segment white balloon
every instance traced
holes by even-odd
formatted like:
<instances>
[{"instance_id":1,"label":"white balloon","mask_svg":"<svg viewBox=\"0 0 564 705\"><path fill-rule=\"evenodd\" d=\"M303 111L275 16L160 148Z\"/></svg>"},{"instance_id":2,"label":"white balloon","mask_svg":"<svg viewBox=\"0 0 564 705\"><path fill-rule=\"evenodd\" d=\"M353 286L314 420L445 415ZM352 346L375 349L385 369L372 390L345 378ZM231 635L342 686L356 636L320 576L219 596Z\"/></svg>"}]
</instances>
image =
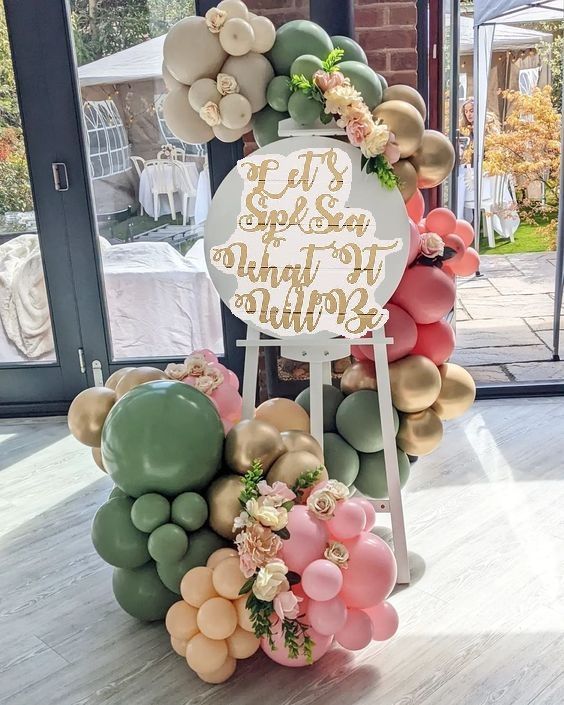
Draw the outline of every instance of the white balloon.
<instances>
[{"instance_id":1,"label":"white balloon","mask_svg":"<svg viewBox=\"0 0 564 705\"><path fill-rule=\"evenodd\" d=\"M218 125L213 128L214 135L221 141L228 143L236 141L252 129L252 121L242 128L237 130L230 129L223 125Z\"/></svg>"},{"instance_id":2,"label":"white balloon","mask_svg":"<svg viewBox=\"0 0 564 705\"><path fill-rule=\"evenodd\" d=\"M190 16L175 24L169 31L165 39L163 50L164 61L169 71L176 80L189 86L201 77L215 78L227 56L219 41L218 35L210 32L203 17L195 16Z\"/></svg>"},{"instance_id":3,"label":"white balloon","mask_svg":"<svg viewBox=\"0 0 564 705\"><path fill-rule=\"evenodd\" d=\"M226 12L229 19L234 18L240 18L244 20L248 20L249 12L245 3L240 0L222 0L217 6L218 9Z\"/></svg>"},{"instance_id":4,"label":"white balloon","mask_svg":"<svg viewBox=\"0 0 564 705\"><path fill-rule=\"evenodd\" d=\"M276 32L274 24L266 17L255 16L255 17L251 19L250 23L254 33L255 39L252 47L252 51L263 54L269 51L274 44L276 37Z\"/></svg>"},{"instance_id":5,"label":"white balloon","mask_svg":"<svg viewBox=\"0 0 564 705\"><path fill-rule=\"evenodd\" d=\"M241 56L247 54L251 49L255 41L255 36L250 23L245 20L238 18L232 18L227 21L220 30L219 37L220 44L227 53L233 56Z\"/></svg>"},{"instance_id":6,"label":"white balloon","mask_svg":"<svg viewBox=\"0 0 564 705\"><path fill-rule=\"evenodd\" d=\"M200 144L210 141L214 136L211 127L202 120L199 115L191 106L188 99L189 88L184 86L169 93L166 97L163 106L163 114L166 124L174 135L181 140L190 144Z\"/></svg>"},{"instance_id":7,"label":"white balloon","mask_svg":"<svg viewBox=\"0 0 564 705\"><path fill-rule=\"evenodd\" d=\"M236 80L239 86L239 92L248 99L251 105L252 112L254 113L262 109L266 104L266 91L268 84L272 79L274 75L273 69L269 61L261 54L250 52L244 56L238 57L229 57L222 68L222 72L232 75Z\"/></svg>"},{"instance_id":8,"label":"white balloon","mask_svg":"<svg viewBox=\"0 0 564 705\"><path fill-rule=\"evenodd\" d=\"M220 114L222 123L229 129L235 130L240 129L249 123L252 113L250 102L243 96L239 94L232 94L224 96L219 103Z\"/></svg>"},{"instance_id":9,"label":"white balloon","mask_svg":"<svg viewBox=\"0 0 564 705\"><path fill-rule=\"evenodd\" d=\"M162 77L166 87L170 91L174 90L183 86L184 84L181 83L174 78L166 66L166 65L163 61L162 68Z\"/></svg>"},{"instance_id":10,"label":"white balloon","mask_svg":"<svg viewBox=\"0 0 564 705\"><path fill-rule=\"evenodd\" d=\"M218 104L221 99L221 95L217 89L216 81L209 78L204 78L196 81L190 88L188 96L189 103L194 110L198 112L206 103L210 101Z\"/></svg>"}]
</instances>

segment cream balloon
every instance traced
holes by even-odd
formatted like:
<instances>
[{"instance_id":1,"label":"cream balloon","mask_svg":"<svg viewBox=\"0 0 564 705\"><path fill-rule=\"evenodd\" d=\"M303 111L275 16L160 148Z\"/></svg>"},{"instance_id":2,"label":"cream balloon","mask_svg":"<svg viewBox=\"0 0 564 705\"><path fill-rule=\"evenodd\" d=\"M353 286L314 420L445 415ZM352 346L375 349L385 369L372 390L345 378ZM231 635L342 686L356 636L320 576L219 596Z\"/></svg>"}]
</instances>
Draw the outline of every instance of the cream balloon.
<instances>
[{"instance_id":1,"label":"cream balloon","mask_svg":"<svg viewBox=\"0 0 564 705\"><path fill-rule=\"evenodd\" d=\"M135 367L124 367L119 369L110 375L106 381L104 386L115 391L117 385L122 378L129 372L135 369Z\"/></svg>"},{"instance_id":2,"label":"cream balloon","mask_svg":"<svg viewBox=\"0 0 564 705\"><path fill-rule=\"evenodd\" d=\"M97 447L92 447L92 456L94 461L99 468L104 472L106 472L106 470L104 466L101 452L101 448Z\"/></svg>"},{"instance_id":3,"label":"cream balloon","mask_svg":"<svg viewBox=\"0 0 564 705\"><path fill-rule=\"evenodd\" d=\"M252 114L250 102L242 95L235 93L224 96L220 101L219 106L220 114L223 125L229 129L234 130L238 130L246 126L250 121Z\"/></svg>"},{"instance_id":4,"label":"cream balloon","mask_svg":"<svg viewBox=\"0 0 564 705\"><path fill-rule=\"evenodd\" d=\"M261 17L255 16L250 19L250 23L254 33L255 39L252 47L252 51L262 54L266 53L273 47L276 37L276 30L274 25L267 17Z\"/></svg>"},{"instance_id":5,"label":"cream balloon","mask_svg":"<svg viewBox=\"0 0 564 705\"><path fill-rule=\"evenodd\" d=\"M310 419L308 414L300 405L293 401L285 398L273 398L264 402L258 406L255 412L255 419L268 423L277 428L280 432L293 430L297 430L306 432L310 432Z\"/></svg>"},{"instance_id":6,"label":"cream balloon","mask_svg":"<svg viewBox=\"0 0 564 705\"><path fill-rule=\"evenodd\" d=\"M203 108L206 103L211 102L218 104L222 97L220 93L217 89L217 85L215 80L208 78L203 78L195 82L190 88L188 94L188 100L190 105L194 111L198 112Z\"/></svg>"},{"instance_id":7,"label":"cream balloon","mask_svg":"<svg viewBox=\"0 0 564 705\"><path fill-rule=\"evenodd\" d=\"M213 127L214 136L221 141L227 143L232 143L242 138L246 134L252 130L252 121L242 128L236 130L230 129L223 125L218 125Z\"/></svg>"},{"instance_id":8,"label":"cream balloon","mask_svg":"<svg viewBox=\"0 0 564 705\"><path fill-rule=\"evenodd\" d=\"M286 431L281 433L282 439L287 452L298 451L306 451L317 457L322 465L324 462L323 452L317 440L307 432L293 430L291 431Z\"/></svg>"},{"instance_id":9,"label":"cream balloon","mask_svg":"<svg viewBox=\"0 0 564 705\"><path fill-rule=\"evenodd\" d=\"M150 381L168 380L167 376L161 369L150 367L140 367L138 368L134 368L122 377L116 387L116 396L118 400L129 391L135 387Z\"/></svg>"},{"instance_id":10,"label":"cream balloon","mask_svg":"<svg viewBox=\"0 0 564 705\"><path fill-rule=\"evenodd\" d=\"M188 99L189 89L186 87L170 92L166 97L163 104L163 115L166 123L169 128L176 137L190 144L200 144L208 142L212 139L214 135L210 126L201 119L198 113L191 106Z\"/></svg>"},{"instance_id":11,"label":"cream balloon","mask_svg":"<svg viewBox=\"0 0 564 705\"><path fill-rule=\"evenodd\" d=\"M182 84L191 85L200 78L215 78L227 56L226 52L221 46L218 36L208 30L205 18L195 15L186 18L173 25L166 36L163 48L164 61L171 75Z\"/></svg>"},{"instance_id":12,"label":"cream balloon","mask_svg":"<svg viewBox=\"0 0 564 705\"><path fill-rule=\"evenodd\" d=\"M240 18L244 20L249 20L249 11L245 3L240 0L222 0L217 6L218 9L226 12L228 18Z\"/></svg>"},{"instance_id":13,"label":"cream balloon","mask_svg":"<svg viewBox=\"0 0 564 705\"><path fill-rule=\"evenodd\" d=\"M99 448L101 444L102 429L106 418L116 401L116 392L105 387L94 387L81 391L71 403L68 413L68 426L71 433L76 439L87 446Z\"/></svg>"},{"instance_id":14,"label":"cream balloon","mask_svg":"<svg viewBox=\"0 0 564 705\"><path fill-rule=\"evenodd\" d=\"M263 55L255 52L250 52L244 56L228 57L221 70L235 78L239 86L240 94L244 95L250 102L253 114L266 106L266 91L268 84L275 75L271 64Z\"/></svg>"},{"instance_id":15,"label":"cream balloon","mask_svg":"<svg viewBox=\"0 0 564 705\"><path fill-rule=\"evenodd\" d=\"M219 35L219 40L222 47L226 52L232 56L242 56L248 53L251 49L255 40L254 32L249 22L240 18L232 18L227 20L221 29Z\"/></svg>"},{"instance_id":16,"label":"cream balloon","mask_svg":"<svg viewBox=\"0 0 564 705\"><path fill-rule=\"evenodd\" d=\"M162 77L166 87L168 91L174 90L185 85L175 79L170 72L167 67L163 61L162 68Z\"/></svg>"}]
</instances>

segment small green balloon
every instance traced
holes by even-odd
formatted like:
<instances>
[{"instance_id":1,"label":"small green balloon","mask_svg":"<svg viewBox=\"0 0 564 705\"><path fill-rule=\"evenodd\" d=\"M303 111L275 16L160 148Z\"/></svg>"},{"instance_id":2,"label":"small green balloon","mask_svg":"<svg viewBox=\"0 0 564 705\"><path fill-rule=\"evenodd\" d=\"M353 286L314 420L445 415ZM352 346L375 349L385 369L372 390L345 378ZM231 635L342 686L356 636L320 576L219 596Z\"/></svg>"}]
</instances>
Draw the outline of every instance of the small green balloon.
<instances>
[{"instance_id":1,"label":"small green balloon","mask_svg":"<svg viewBox=\"0 0 564 705\"><path fill-rule=\"evenodd\" d=\"M346 397L337 410L336 423L339 434L357 451L365 453L376 453L384 448L380 416L378 392L370 390L360 390ZM399 416L394 408L393 412L395 433L397 434L399 427Z\"/></svg>"},{"instance_id":2,"label":"small green balloon","mask_svg":"<svg viewBox=\"0 0 564 705\"><path fill-rule=\"evenodd\" d=\"M361 94L364 101L368 106L372 110L382 102L383 92L381 81L376 73L367 65L358 61L345 61L340 64L340 69L344 76L350 79L352 84Z\"/></svg>"},{"instance_id":3,"label":"small green balloon","mask_svg":"<svg viewBox=\"0 0 564 705\"><path fill-rule=\"evenodd\" d=\"M385 77L378 73L376 74L381 84L382 90L383 93L389 86L387 81Z\"/></svg>"},{"instance_id":4,"label":"small green balloon","mask_svg":"<svg viewBox=\"0 0 564 705\"><path fill-rule=\"evenodd\" d=\"M148 493L140 497L134 502L131 512L131 519L136 528L145 533L150 533L160 526L167 523L170 519L171 509L169 501L161 495L154 493Z\"/></svg>"},{"instance_id":5,"label":"small green balloon","mask_svg":"<svg viewBox=\"0 0 564 705\"><path fill-rule=\"evenodd\" d=\"M103 560L113 566L121 568L135 568L141 566L149 561L150 557L147 546L147 536L136 528L131 521L131 508L134 501L128 497L114 497L101 506L95 514L91 531L91 535L95 550Z\"/></svg>"},{"instance_id":6,"label":"small green balloon","mask_svg":"<svg viewBox=\"0 0 564 705\"><path fill-rule=\"evenodd\" d=\"M229 544L208 528L203 528L198 531L191 534L189 548L185 555L179 561L172 563L163 563L157 562L157 572L163 584L170 590L180 595L180 583L185 574L194 567L205 565L210 555L216 550Z\"/></svg>"},{"instance_id":7,"label":"small green balloon","mask_svg":"<svg viewBox=\"0 0 564 705\"><path fill-rule=\"evenodd\" d=\"M268 105L274 110L280 112L287 112L288 101L292 93L288 76L275 76L268 85L266 95Z\"/></svg>"},{"instance_id":8,"label":"small green balloon","mask_svg":"<svg viewBox=\"0 0 564 705\"><path fill-rule=\"evenodd\" d=\"M150 535L148 541L148 550L150 555L156 562L160 562L168 564L175 563L181 560L186 553L189 545L188 536L182 527L169 523L158 527Z\"/></svg>"},{"instance_id":9,"label":"small green balloon","mask_svg":"<svg viewBox=\"0 0 564 705\"><path fill-rule=\"evenodd\" d=\"M359 455L355 449L336 433L324 433L324 451L325 465L330 479L338 480L348 486L350 486L354 483L359 471L360 464Z\"/></svg>"},{"instance_id":10,"label":"small green balloon","mask_svg":"<svg viewBox=\"0 0 564 705\"><path fill-rule=\"evenodd\" d=\"M278 134L278 126L280 121L289 117L289 113L285 112L279 112L273 109L269 106L267 106L259 112L253 115L253 133L255 141L259 147L265 146L282 138Z\"/></svg>"},{"instance_id":11,"label":"small green balloon","mask_svg":"<svg viewBox=\"0 0 564 705\"><path fill-rule=\"evenodd\" d=\"M388 499L388 490L384 454L383 450L376 453L367 454L363 453L360 454L360 470L355 481L356 488L363 494L368 497L375 499ZM410 472L410 463L406 454L398 448L397 453L399 468L400 484L403 489L409 478Z\"/></svg>"},{"instance_id":12,"label":"small green balloon","mask_svg":"<svg viewBox=\"0 0 564 705\"><path fill-rule=\"evenodd\" d=\"M323 64L321 59L312 54L303 54L294 60L290 69L290 76L298 75L302 75L309 79L313 76L316 71L323 69Z\"/></svg>"},{"instance_id":13,"label":"small green balloon","mask_svg":"<svg viewBox=\"0 0 564 705\"><path fill-rule=\"evenodd\" d=\"M331 432L336 430L336 419L337 409L344 399L344 394L338 389L332 385L323 385L323 428L324 432ZM294 400L310 415L310 388L308 387L299 394Z\"/></svg>"},{"instance_id":14,"label":"small green balloon","mask_svg":"<svg viewBox=\"0 0 564 705\"><path fill-rule=\"evenodd\" d=\"M334 47L327 32L315 23L308 20L294 20L284 24L277 29L275 42L267 57L273 65L277 75L289 75L290 68L294 60L303 54L304 50L320 59L325 60Z\"/></svg>"},{"instance_id":15,"label":"small green balloon","mask_svg":"<svg viewBox=\"0 0 564 705\"><path fill-rule=\"evenodd\" d=\"M180 526L187 531L192 532L201 528L205 523L208 517L208 506L206 500L200 495L196 493L191 492L184 493L175 498L172 504L172 509L171 516L174 523Z\"/></svg>"},{"instance_id":16,"label":"small green balloon","mask_svg":"<svg viewBox=\"0 0 564 705\"><path fill-rule=\"evenodd\" d=\"M309 126L315 123L320 116L321 108L321 104L317 101L301 92L294 92L290 98L288 104L288 112L297 124L303 127Z\"/></svg>"},{"instance_id":17,"label":"small green balloon","mask_svg":"<svg viewBox=\"0 0 564 705\"><path fill-rule=\"evenodd\" d=\"M111 499L115 497L128 497L128 495L119 488L120 487L115 486L110 493L108 499Z\"/></svg>"},{"instance_id":18,"label":"small green balloon","mask_svg":"<svg viewBox=\"0 0 564 705\"><path fill-rule=\"evenodd\" d=\"M154 563L152 562L135 569L129 569L117 568L113 570L112 585L115 598L122 609L132 616L142 621L154 621L164 619L168 610L178 599L178 595L166 588L160 580Z\"/></svg>"},{"instance_id":19,"label":"small green balloon","mask_svg":"<svg viewBox=\"0 0 564 705\"><path fill-rule=\"evenodd\" d=\"M362 47L354 40L346 36L336 35L331 37L331 40L335 48L339 48L344 50L342 61L358 61L368 65L367 57Z\"/></svg>"}]
</instances>

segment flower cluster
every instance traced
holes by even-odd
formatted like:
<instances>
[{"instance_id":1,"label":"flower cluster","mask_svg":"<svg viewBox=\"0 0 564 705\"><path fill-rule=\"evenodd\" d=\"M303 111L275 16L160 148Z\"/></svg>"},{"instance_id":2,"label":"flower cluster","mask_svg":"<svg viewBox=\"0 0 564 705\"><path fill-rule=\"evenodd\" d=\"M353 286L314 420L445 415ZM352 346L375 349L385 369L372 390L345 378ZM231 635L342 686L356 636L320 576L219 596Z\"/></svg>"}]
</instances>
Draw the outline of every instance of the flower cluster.
<instances>
[{"instance_id":1,"label":"flower cluster","mask_svg":"<svg viewBox=\"0 0 564 705\"><path fill-rule=\"evenodd\" d=\"M197 389L205 394L209 395L216 389L222 385L224 381L224 377L222 373L213 363L208 361L202 353L194 353L185 359L183 363L170 363L165 369L165 374L171 379L181 381L185 381L187 377L194 378L193 386Z\"/></svg>"},{"instance_id":2,"label":"flower cluster","mask_svg":"<svg viewBox=\"0 0 564 705\"><path fill-rule=\"evenodd\" d=\"M417 264L429 266L436 266L442 268L444 262L456 255L456 250L445 245L444 241L439 234L431 232L421 233L420 254L410 266Z\"/></svg>"},{"instance_id":3,"label":"flower cluster","mask_svg":"<svg viewBox=\"0 0 564 705\"><path fill-rule=\"evenodd\" d=\"M327 521L333 518L338 503L348 498L350 493L348 487L344 484L336 480L329 480L322 484L311 493L307 500L307 508L316 518Z\"/></svg>"},{"instance_id":4,"label":"flower cluster","mask_svg":"<svg viewBox=\"0 0 564 705\"><path fill-rule=\"evenodd\" d=\"M164 156L170 158L173 156L175 148L172 144L168 143L160 146L160 151L163 155Z\"/></svg>"}]
</instances>

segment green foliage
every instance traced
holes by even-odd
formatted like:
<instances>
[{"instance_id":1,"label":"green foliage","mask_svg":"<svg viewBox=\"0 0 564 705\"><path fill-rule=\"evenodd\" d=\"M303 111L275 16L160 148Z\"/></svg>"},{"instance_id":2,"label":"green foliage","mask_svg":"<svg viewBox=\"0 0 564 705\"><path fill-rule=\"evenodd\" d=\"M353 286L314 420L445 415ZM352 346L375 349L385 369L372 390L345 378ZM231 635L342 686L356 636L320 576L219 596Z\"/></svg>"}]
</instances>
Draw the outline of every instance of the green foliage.
<instances>
[{"instance_id":1,"label":"green foliage","mask_svg":"<svg viewBox=\"0 0 564 705\"><path fill-rule=\"evenodd\" d=\"M239 497L239 501L243 508L246 506L247 501L258 498L259 494L257 487L258 483L263 479L263 471L261 462L255 458L251 467L242 478L243 485L243 489Z\"/></svg>"},{"instance_id":2,"label":"green foliage","mask_svg":"<svg viewBox=\"0 0 564 705\"><path fill-rule=\"evenodd\" d=\"M282 626L284 637L284 644L288 651L289 658L293 659L298 658L301 648L306 658L306 662L309 664L313 663L313 656L312 651L315 644L307 632L308 627L298 620L294 620L284 619Z\"/></svg>"},{"instance_id":3,"label":"green foliage","mask_svg":"<svg viewBox=\"0 0 564 705\"><path fill-rule=\"evenodd\" d=\"M3 5L0 5L0 127L10 126L15 128L20 126L19 110L18 106L12 62L4 9Z\"/></svg>"},{"instance_id":4,"label":"green foliage","mask_svg":"<svg viewBox=\"0 0 564 705\"><path fill-rule=\"evenodd\" d=\"M273 603L259 600L251 591L246 602L246 606L250 613L254 633L257 638L261 638L266 637L272 650L275 649L271 630L272 626L270 618L274 611Z\"/></svg>"},{"instance_id":5,"label":"green foliage","mask_svg":"<svg viewBox=\"0 0 564 705\"><path fill-rule=\"evenodd\" d=\"M299 475L291 489L296 494L298 502L299 502L305 491L316 484L319 480L323 468L321 466L316 469L309 471L307 471Z\"/></svg>"},{"instance_id":6,"label":"green foliage","mask_svg":"<svg viewBox=\"0 0 564 705\"><path fill-rule=\"evenodd\" d=\"M33 210L33 204L28 169L24 148L23 138L20 130L16 131L17 139L12 145L8 153L0 154L0 215L9 211L25 212ZM5 130L0 129L0 145L3 145L2 134L12 128Z\"/></svg>"},{"instance_id":7,"label":"green foliage","mask_svg":"<svg viewBox=\"0 0 564 705\"><path fill-rule=\"evenodd\" d=\"M363 155L361 159L361 168L366 170L367 174L375 174L386 189L391 190L399 186L399 179L388 161L383 154L376 155L378 156L368 158Z\"/></svg>"},{"instance_id":8,"label":"green foliage","mask_svg":"<svg viewBox=\"0 0 564 705\"><path fill-rule=\"evenodd\" d=\"M344 49L338 48L334 48L329 54L326 59L322 63L324 71L329 72L339 71L339 63L342 59L345 53Z\"/></svg>"}]
</instances>

